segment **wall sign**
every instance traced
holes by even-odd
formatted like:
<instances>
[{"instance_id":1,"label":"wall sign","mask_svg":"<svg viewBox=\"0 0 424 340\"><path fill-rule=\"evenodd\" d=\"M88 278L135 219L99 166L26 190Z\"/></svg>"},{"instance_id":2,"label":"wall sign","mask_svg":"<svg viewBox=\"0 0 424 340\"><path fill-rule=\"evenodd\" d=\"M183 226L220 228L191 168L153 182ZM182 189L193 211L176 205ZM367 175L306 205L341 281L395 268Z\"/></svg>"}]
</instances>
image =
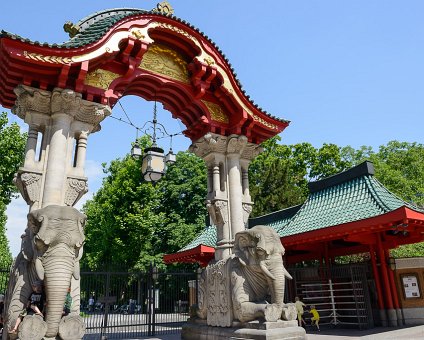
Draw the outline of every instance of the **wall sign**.
<instances>
[{"instance_id":1,"label":"wall sign","mask_svg":"<svg viewBox=\"0 0 424 340\"><path fill-rule=\"evenodd\" d=\"M405 294L405 298L417 298L421 297L420 291L418 283L418 279L416 275L412 274L402 276L402 280L404 292Z\"/></svg>"}]
</instances>

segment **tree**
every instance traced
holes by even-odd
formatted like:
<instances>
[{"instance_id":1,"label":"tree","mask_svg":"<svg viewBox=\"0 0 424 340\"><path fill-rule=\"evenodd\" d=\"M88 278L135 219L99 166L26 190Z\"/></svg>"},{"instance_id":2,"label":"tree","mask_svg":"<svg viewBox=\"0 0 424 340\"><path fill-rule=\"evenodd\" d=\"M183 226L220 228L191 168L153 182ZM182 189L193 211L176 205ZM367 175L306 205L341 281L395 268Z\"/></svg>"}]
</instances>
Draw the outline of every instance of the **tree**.
<instances>
[{"instance_id":1,"label":"tree","mask_svg":"<svg viewBox=\"0 0 424 340\"><path fill-rule=\"evenodd\" d=\"M8 121L7 114L4 112L0 114L0 179L0 265L6 265L11 263L11 255L7 239L5 233L5 227L7 219L5 212L7 206L16 193L16 188L13 182L13 178L19 167L23 162L26 139L26 134L22 134L18 125L15 123L8 125Z\"/></svg>"},{"instance_id":2,"label":"tree","mask_svg":"<svg viewBox=\"0 0 424 340\"><path fill-rule=\"evenodd\" d=\"M281 137L277 136L266 141L262 145L264 150L251 164L249 168L250 188L251 195L255 204L252 213L252 217L258 216L303 203L306 199L309 193L308 186L308 181L318 180L348 169L352 164L342 157L342 149L334 144L324 144L321 148L317 149L309 143L300 143L293 145L282 145L278 144Z\"/></svg>"},{"instance_id":3,"label":"tree","mask_svg":"<svg viewBox=\"0 0 424 340\"><path fill-rule=\"evenodd\" d=\"M395 141L391 141L386 145L380 146L379 150L376 154L372 154L370 158L373 162L375 167L377 179L391 191L407 201L418 206L424 207L424 145L417 143L411 143Z\"/></svg>"},{"instance_id":4,"label":"tree","mask_svg":"<svg viewBox=\"0 0 424 340\"><path fill-rule=\"evenodd\" d=\"M304 178L304 164L300 161L297 163L293 162L292 155L293 151L290 147L278 144L281 138L277 136L268 140L262 144L264 151L257 157L252 162L249 168L249 179L250 191L254 204L251 217L254 217L270 213L284 208L302 203L306 197L307 183Z\"/></svg>"},{"instance_id":5,"label":"tree","mask_svg":"<svg viewBox=\"0 0 424 340\"><path fill-rule=\"evenodd\" d=\"M144 181L140 170L141 166L141 160L135 160L127 155L123 160L119 159L112 161L109 167L104 166L104 170L108 175L104 180L102 186L92 199L87 202L83 209L87 216L85 255L82 262L94 269L110 261L132 268L142 270L147 269L151 262L162 263L162 254L176 252L189 242L204 227L206 210L204 203L206 192L206 175L205 166L202 160L193 155L180 152L177 156L177 162L169 167L165 176L155 185ZM143 148L150 143L145 137L140 143Z\"/></svg>"}]
</instances>

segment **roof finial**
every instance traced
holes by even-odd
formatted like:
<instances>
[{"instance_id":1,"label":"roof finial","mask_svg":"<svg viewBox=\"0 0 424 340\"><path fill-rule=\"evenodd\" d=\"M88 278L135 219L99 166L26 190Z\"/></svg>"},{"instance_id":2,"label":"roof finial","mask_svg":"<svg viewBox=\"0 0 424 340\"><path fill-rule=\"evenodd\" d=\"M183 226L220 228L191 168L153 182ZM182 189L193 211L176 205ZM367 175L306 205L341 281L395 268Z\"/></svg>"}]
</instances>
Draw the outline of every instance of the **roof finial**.
<instances>
[{"instance_id":1,"label":"roof finial","mask_svg":"<svg viewBox=\"0 0 424 340\"><path fill-rule=\"evenodd\" d=\"M156 8L153 9L152 12L157 13L161 13L166 15L170 15L174 14L174 10L168 1L163 1L159 3L158 3Z\"/></svg>"},{"instance_id":2,"label":"roof finial","mask_svg":"<svg viewBox=\"0 0 424 340\"><path fill-rule=\"evenodd\" d=\"M63 27L64 31L68 33L70 37L71 38L72 38L79 33L80 29L81 28L77 25L75 25L71 22L69 21L65 23Z\"/></svg>"}]
</instances>

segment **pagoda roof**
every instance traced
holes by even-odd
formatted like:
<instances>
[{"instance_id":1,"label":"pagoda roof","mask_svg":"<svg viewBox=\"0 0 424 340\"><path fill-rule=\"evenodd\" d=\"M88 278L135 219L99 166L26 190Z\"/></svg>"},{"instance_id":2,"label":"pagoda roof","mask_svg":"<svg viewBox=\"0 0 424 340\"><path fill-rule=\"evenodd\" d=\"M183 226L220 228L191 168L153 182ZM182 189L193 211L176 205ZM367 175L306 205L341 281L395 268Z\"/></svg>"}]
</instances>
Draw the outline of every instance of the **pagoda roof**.
<instances>
[{"instance_id":1,"label":"pagoda roof","mask_svg":"<svg viewBox=\"0 0 424 340\"><path fill-rule=\"evenodd\" d=\"M207 227L192 241L179 251L180 252L181 252L192 249L198 246L198 245L202 245L211 247L215 248L216 244L217 238L216 226L211 225Z\"/></svg>"},{"instance_id":2,"label":"pagoda roof","mask_svg":"<svg viewBox=\"0 0 424 340\"><path fill-rule=\"evenodd\" d=\"M371 162L366 161L348 170L322 180L309 183L310 194L304 204L288 208L258 217L249 219L249 228L258 225L267 225L273 228L281 237L283 244L290 243L297 244L302 243L302 235L314 235L314 232L319 231L320 235L324 232L326 228L330 228L328 233L335 234L339 226L345 228L350 226L355 229L362 228L368 224L364 221L384 223L400 220L406 216L412 216L416 219L424 220L424 210L404 201L388 190L374 177L374 167ZM213 240L216 240L216 228L207 228L189 244L183 248L180 252L173 254L173 259L183 260L181 256L188 251L194 258L193 249L203 244L214 247Z\"/></svg>"},{"instance_id":3,"label":"pagoda roof","mask_svg":"<svg viewBox=\"0 0 424 340\"><path fill-rule=\"evenodd\" d=\"M366 219L382 215L395 210L403 206L419 212L424 212L424 211L402 200L385 188L374 176L374 168L371 162L366 161L346 171L319 181L309 183L310 194L305 202L291 220L279 232L280 236L285 237Z\"/></svg>"},{"instance_id":4,"label":"pagoda roof","mask_svg":"<svg viewBox=\"0 0 424 340\"><path fill-rule=\"evenodd\" d=\"M166 31L165 43L171 48L182 48L188 60L194 61L191 66L192 77L190 80L194 89L181 84L180 102L186 100L187 92L193 91L195 99L225 105L224 112L236 112L235 105L243 111L240 122L230 120L230 125L218 124L213 128L222 134L244 134L253 142L257 144L284 130L288 126L289 121L270 114L255 103L245 91L228 59L214 42L196 27L168 12L161 11L159 7L152 10L132 8L116 8L99 11L84 18L75 24L67 23L63 26L70 35L70 39L63 43L48 43L30 40L4 30L0 31L0 68L0 105L10 109L14 104L16 96L12 90L21 84L30 85L39 84L42 89L50 90L55 87L69 88L83 94L84 99L94 100L113 106L122 94L134 94L140 72L137 68L147 47L143 45L141 51L137 44L153 44L159 31ZM101 83L100 88L89 87L93 84L85 78L96 79L98 69L116 82L105 85ZM147 90L143 83L141 96L148 100L154 100L152 93L156 93L161 102L159 91L161 87L155 83L156 88ZM186 135L194 141L200 137L193 131L200 131L200 136L208 131L189 127ZM155 31L153 40L136 30L148 26ZM182 108L173 102L166 108L178 117ZM127 55L131 55L135 63L129 66L130 71L126 71ZM200 46L204 50L200 52L207 62L196 58ZM128 85L129 79L137 81L135 86ZM193 112L202 112L198 107L192 107ZM121 39L116 45L115 32ZM131 52L130 47L134 40L136 45ZM246 121L246 113L249 120L253 119L253 124ZM186 122L182 119L186 126L196 122ZM128 36L123 35L124 30L128 30ZM218 118L226 122L226 116ZM252 129L252 135L244 129ZM221 87L222 78L226 86ZM198 120L204 120L199 113ZM101 58L105 58L106 63L102 63Z\"/></svg>"}]
</instances>

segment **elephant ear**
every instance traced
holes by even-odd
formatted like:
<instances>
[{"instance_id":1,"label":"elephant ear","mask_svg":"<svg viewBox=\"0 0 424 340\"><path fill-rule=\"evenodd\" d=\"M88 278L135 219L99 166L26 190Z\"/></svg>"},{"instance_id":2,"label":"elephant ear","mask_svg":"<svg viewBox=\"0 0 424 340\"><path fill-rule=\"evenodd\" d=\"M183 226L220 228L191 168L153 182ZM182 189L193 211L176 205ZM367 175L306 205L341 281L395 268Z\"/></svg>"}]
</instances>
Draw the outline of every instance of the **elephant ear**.
<instances>
[{"instance_id":1,"label":"elephant ear","mask_svg":"<svg viewBox=\"0 0 424 340\"><path fill-rule=\"evenodd\" d=\"M234 246L233 251L235 256L239 258L242 263L245 264L248 260L246 257L245 252L251 243L252 242L252 238L249 232L250 231L241 231L243 232L238 232L235 236Z\"/></svg>"},{"instance_id":2,"label":"elephant ear","mask_svg":"<svg viewBox=\"0 0 424 340\"><path fill-rule=\"evenodd\" d=\"M87 216L86 215L79 212L78 211L79 217L77 221L79 234L80 237L79 240L76 244L75 246L78 248L82 247L83 244L85 240L84 229L85 224L87 219Z\"/></svg>"}]
</instances>

